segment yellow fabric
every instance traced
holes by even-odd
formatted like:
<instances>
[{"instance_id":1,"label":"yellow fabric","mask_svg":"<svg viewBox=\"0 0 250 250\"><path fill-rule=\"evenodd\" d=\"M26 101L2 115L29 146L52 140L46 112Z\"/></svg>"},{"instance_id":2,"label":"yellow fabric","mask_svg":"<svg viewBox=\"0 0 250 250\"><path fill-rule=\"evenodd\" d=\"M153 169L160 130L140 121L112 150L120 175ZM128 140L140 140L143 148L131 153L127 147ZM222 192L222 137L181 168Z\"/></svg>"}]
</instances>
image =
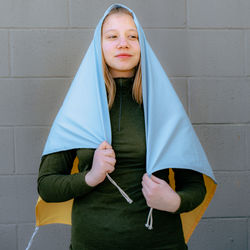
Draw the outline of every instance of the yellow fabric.
<instances>
[{"instance_id":1,"label":"yellow fabric","mask_svg":"<svg viewBox=\"0 0 250 250\"><path fill-rule=\"evenodd\" d=\"M39 196L36 206L36 226L41 226L43 225L56 223L67 224L71 225L71 212L73 203L73 199L70 200L65 202L53 203L48 203L42 200L43 199ZM74 161L71 173L72 174L79 172L78 167L79 159L76 157Z\"/></svg>"},{"instance_id":2,"label":"yellow fabric","mask_svg":"<svg viewBox=\"0 0 250 250\"><path fill-rule=\"evenodd\" d=\"M48 203L44 201L39 196L36 206L36 226L40 226L48 224L58 223L71 225L71 212L73 201L73 199L66 202L54 203ZM190 212L185 213L181 214L181 216L183 227L184 235L186 243L187 243L194 230L201 218L208 206L215 192L217 186L211 178L205 175L203 175L207 191L204 201L195 209ZM170 185L175 189L174 174L170 168L169 181L170 179ZM71 174L78 172L78 165L79 161L77 157L74 162Z\"/></svg>"},{"instance_id":3,"label":"yellow fabric","mask_svg":"<svg viewBox=\"0 0 250 250\"><path fill-rule=\"evenodd\" d=\"M214 195L217 186L211 178L205 175L203 175L207 192L205 197L202 203L195 209L191 211L186 213L182 213L181 216L185 241L187 243L191 236L193 232L203 215ZM170 185L174 190L175 187L174 174L172 170L170 169L169 177Z\"/></svg>"}]
</instances>

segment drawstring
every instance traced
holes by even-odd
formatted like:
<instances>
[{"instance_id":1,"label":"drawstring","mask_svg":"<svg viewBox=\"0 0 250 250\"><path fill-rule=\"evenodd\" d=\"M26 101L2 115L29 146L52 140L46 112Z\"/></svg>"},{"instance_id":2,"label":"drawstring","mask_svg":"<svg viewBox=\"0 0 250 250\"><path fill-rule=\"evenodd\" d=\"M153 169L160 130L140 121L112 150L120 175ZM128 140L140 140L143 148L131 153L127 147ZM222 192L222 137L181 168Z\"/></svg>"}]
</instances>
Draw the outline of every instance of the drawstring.
<instances>
[{"instance_id":1,"label":"drawstring","mask_svg":"<svg viewBox=\"0 0 250 250\"><path fill-rule=\"evenodd\" d=\"M40 227L36 226L32 236L29 242L27 248L26 246L26 250L29 250L32 244L33 240L39 229L39 228Z\"/></svg>"},{"instance_id":2,"label":"drawstring","mask_svg":"<svg viewBox=\"0 0 250 250\"><path fill-rule=\"evenodd\" d=\"M117 188L122 195L127 201L127 202L131 204L133 201L118 185L109 175L108 172L106 175L110 182L116 187L117 187ZM27 248L26 246L26 250L29 250L32 244L33 240L39 229L39 228L40 227L36 226L32 236L31 237L30 241L29 242Z\"/></svg>"},{"instance_id":3,"label":"drawstring","mask_svg":"<svg viewBox=\"0 0 250 250\"><path fill-rule=\"evenodd\" d=\"M122 195L127 201L127 202L131 204L133 201L119 186L110 176L107 172L106 175L110 182L116 187L117 187L117 188ZM152 212L153 214L153 208L150 208L147 219L147 221L145 225L149 230L152 230L153 228L153 217Z\"/></svg>"},{"instance_id":4,"label":"drawstring","mask_svg":"<svg viewBox=\"0 0 250 250\"><path fill-rule=\"evenodd\" d=\"M150 210L148 214L147 223L144 225L150 230L154 229L153 228L153 215L152 217L153 208L150 208Z\"/></svg>"},{"instance_id":5,"label":"drawstring","mask_svg":"<svg viewBox=\"0 0 250 250\"><path fill-rule=\"evenodd\" d=\"M127 201L130 205L133 201L119 186L109 175L108 172L106 175L109 180L119 191L122 195ZM36 226L32 236L31 237L30 241L29 242L27 248L26 246L26 250L29 250L32 244L33 240L39 229L39 228L40 227Z\"/></svg>"},{"instance_id":6,"label":"drawstring","mask_svg":"<svg viewBox=\"0 0 250 250\"><path fill-rule=\"evenodd\" d=\"M130 205L133 201L119 186L118 185L109 175L107 172L106 175L109 180L119 191L122 195L127 201Z\"/></svg>"},{"instance_id":7,"label":"drawstring","mask_svg":"<svg viewBox=\"0 0 250 250\"><path fill-rule=\"evenodd\" d=\"M122 195L127 201L130 205L133 201L119 186L109 175L108 172L106 175L109 180L119 191ZM148 218L147 223L145 226L149 228L147 229L152 229L152 220L153 222L152 215L152 209L151 207ZM27 248L26 246L26 250L29 250L32 244L33 240L39 229L39 228L40 227L36 226L32 236L29 242ZM150 218L150 225L148 225L149 221Z\"/></svg>"}]
</instances>

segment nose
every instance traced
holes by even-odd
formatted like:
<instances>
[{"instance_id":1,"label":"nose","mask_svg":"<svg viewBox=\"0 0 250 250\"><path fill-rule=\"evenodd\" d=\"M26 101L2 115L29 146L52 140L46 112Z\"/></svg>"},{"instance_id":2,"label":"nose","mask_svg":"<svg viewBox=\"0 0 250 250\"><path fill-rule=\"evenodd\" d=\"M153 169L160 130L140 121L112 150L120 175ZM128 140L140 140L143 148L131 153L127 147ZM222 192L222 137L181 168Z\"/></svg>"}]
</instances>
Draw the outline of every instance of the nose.
<instances>
[{"instance_id":1,"label":"nose","mask_svg":"<svg viewBox=\"0 0 250 250\"><path fill-rule=\"evenodd\" d=\"M119 41L118 42L118 48L128 48L129 46L129 44L126 38L124 37L120 37Z\"/></svg>"}]
</instances>

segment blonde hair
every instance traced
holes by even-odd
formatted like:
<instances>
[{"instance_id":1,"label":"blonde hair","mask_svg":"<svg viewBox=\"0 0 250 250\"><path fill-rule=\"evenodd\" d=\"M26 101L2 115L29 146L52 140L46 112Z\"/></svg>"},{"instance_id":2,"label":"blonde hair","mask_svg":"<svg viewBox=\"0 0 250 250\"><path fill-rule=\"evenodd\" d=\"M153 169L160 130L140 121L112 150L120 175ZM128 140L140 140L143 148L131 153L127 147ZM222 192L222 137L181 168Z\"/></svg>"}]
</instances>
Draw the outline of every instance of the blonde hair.
<instances>
[{"instance_id":1,"label":"blonde hair","mask_svg":"<svg viewBox=\"0 0 250 250\"><path fill-rule=\"evenodd\" d=\"M115 98L116 92L116 86L115 82L105 61L103 53L102 54L102 61L103 73L107 94L109 110L112 106ZM142 93L142 85L141 66L141 62L140 60L137 66L136 65L134 81L132 91L132 96L138 104L142 104L143 100ZM130 15L133 19L133 16L131 12L130 12L126 9L122 7L114 7L105 18L102 25L104 24L106 18L111 15L119 13L120 14L125 14Z\"/></svg>"}]
</instances>

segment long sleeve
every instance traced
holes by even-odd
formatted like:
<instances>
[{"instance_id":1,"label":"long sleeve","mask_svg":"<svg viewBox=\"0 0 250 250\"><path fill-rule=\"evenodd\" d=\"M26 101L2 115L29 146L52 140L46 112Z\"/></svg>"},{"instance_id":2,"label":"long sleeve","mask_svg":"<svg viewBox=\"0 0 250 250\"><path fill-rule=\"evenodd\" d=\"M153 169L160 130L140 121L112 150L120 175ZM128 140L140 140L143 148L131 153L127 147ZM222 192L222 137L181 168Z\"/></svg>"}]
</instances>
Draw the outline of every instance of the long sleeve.
<instances>
[{"instance_id":1,"label":"long sleeve","mask_svg":"<svg viewBox=\"0 0 250 250\"><path fill-rule=\"evenodd\" d=\"M93 188L87 185L85 181L85 177L87 170L82 171L76 174L70 174L76 154L76 150L70 150L66 151L63 151L43 156L41 160L38 179L38 192L44 201L49 202L60 202L69 200L76 197L81 196L90 192Z\"/></svg>"},{"instance_id":2,"label":"long sleeve","mask_svg":"<svg viewBox=\"0 0 250 250\"><path fill-rule=\"evenodd\" d=\"M181 203L179 209L175 212L178 213L187 212L192 210L196 208L197 206L201 204L206 194L206 189L204 181L203 176L202 174L192 170L176 169L172 169L174 170L175 178L176 191L179 195L181 198Z\"/></svg>"}]
</instances>

